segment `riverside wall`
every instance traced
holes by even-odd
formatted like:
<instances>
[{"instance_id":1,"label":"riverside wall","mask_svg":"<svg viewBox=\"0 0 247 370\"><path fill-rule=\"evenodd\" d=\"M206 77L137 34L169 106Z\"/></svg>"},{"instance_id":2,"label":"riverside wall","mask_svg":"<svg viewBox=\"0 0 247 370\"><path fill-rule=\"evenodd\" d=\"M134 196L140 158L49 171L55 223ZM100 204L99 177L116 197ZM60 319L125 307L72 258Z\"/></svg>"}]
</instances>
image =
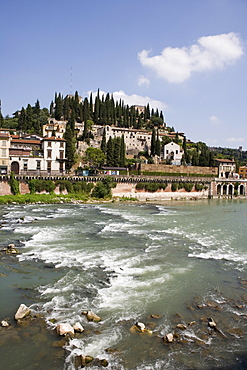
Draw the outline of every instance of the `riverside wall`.
<instances>
[{"instance_id":1,"label":"riverside wall","mask_svg":"<svg viewBox=\"0 0 247 370\"><path fill-rule=\"evenodd\" d=\"M205 177L166 176L124 176L116 176L113 178L116 183L116 187L112 189L113 196L118 197L135 198L142 201L153 200L182 199L196 199L203 198L226 197L231 197L235 195L247 196L247 180L231 179L224 179ZM29 193L28 182L33 178L56 181L57 180L83 181L97 183L97 181L101 181L105 176L91 176L87 177L73 176L47 176L43 177L25 176L17 175L15 178L19 181L21 194ZM142 190L137 190L136 185L141 182L142 183L166 183L166 188L153 192L149 192ZM6 175L4 176L0 176L0 195L10 195L11 191L9 183L10 177ZM194 185L191 192L187 192L182 189L173 192L171 188L173 182L180 183L193 183ZM203 191L195 191L195 185L196 183L205 185ZM56 187L55 193L59 194L59 187Z\"/></svg>"}]
</instances>

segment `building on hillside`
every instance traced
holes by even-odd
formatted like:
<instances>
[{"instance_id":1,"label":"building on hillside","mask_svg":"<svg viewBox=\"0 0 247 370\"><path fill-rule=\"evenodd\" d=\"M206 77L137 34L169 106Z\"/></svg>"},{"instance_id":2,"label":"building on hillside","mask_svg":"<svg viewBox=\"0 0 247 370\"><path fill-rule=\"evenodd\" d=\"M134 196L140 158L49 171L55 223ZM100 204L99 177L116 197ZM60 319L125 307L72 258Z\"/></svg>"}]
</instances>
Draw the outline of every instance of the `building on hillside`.
<instances>
[{"instance_id":1,"label":"building on hillside","mask_svg":"<svg viewBox=\"0 0 247 370\"><path fill-rule=\"evenodd\" d=\"M9 155L9 170L17 175L31 175L35 176L48 175L57 175L65 173L65 145L66 141L64 139L55 137L43 138L36 135L28 135L24 137L12 137L10 142Z\"/></svg>"},{"instance_id":2,"label":"building on hillside","mask_svg":"<svg viewBox=\"0 0 247 370\"><path fill-rule=\"evenodd\" d=\"M165 145L164 146L164 160L168 161L173 165L181 165L181 162L184 151L183 150L179 145L173 142L171 142Z\"/></svg>"},{"instance_id":3,"label":"building on hillside","mask_svg":"<svg viewBox=\"0 0 247 370\"><path fill-rule=\"evenodd\" d=\"M126 148L126 155L138 155L139 152L150 152L151 142L152 133L145 130L139 129L122 128L118 127L110 126L106 125L98 129L98 133L102 138L104 127L106 134L106 141L108 141L110 137L115 138L124 136L124 140Z\"/></svg>"},{"instance_id":4,"label":"building on hillside","mask_svg":"<svg viewBox=\"0 0 247 370\"><path fill-rule=\"evenodd\" d=\"M48 124L44 125L43 126L43 137L50 137L54 136L58 138L63 138L63 136L66 130L66 121L58 121L53 118L48 118Z\"/></svg>"},{"instance_id":5,"label":"building on hillside","mask_svg":"<svg viewBox=\"0 0 247 370\"><path fill-rule=\"evenodd\" d=\"M215 159L215 163L218 168L218 177L221 178L238 178L238 174L236 172L236 164L234 159L228 160L230 159Z\"/></svg>"},{"instance_id":6,"label":"building on hillside","mask_svg":"<svg viewBox=\"0 0 247 370\"><path fill-rule=\"evenodd\" d=\"M10 136L9 132L2 132L2 129L0 132L0 175L3 175L8 173L9 171L9 156L10 140L11 136Z\"/></svg>"},{"instance_id":7,"label":"building on hillside","mask_svg":"<svg viewBox=\"0 0 247 370\"><path fill-rule=\"evenodd\" d=\"M246 179L247 177L247 165L239 167L239 172L238 170L239 176L241 179Z\"/></svg>"}]
</instances>

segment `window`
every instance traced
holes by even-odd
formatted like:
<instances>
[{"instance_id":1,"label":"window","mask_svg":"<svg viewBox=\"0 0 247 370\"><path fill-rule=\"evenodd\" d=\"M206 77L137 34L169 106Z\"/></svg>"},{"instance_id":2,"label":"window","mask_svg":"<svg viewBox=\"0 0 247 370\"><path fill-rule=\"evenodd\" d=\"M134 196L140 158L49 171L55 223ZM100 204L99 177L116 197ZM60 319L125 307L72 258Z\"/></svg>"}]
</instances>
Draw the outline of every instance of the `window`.
<instances>
[{"instance_id":1,"label":"window","mask_svg":"<svg viewBox=\"0 0 247 370\"><path fill-rule=\"evenodd\" d=\"M47 161L47 171L49 171L50 173L51 169L51 161Z\"/></svg>"},{"instance_id":2,"label":"window","mask_svg":"<svg viewBox=\"0 0 247 370\"><path fill-rule=\"evenodd\" d=\"M62 173L64 169L63 166L64 168L62 161L59 166L60 173L61 171Z\"/></svg>"},{"instance_id":3,"label":"window","mask_svg":"<svg viewBox=\"0 0 247 370\"><path fill-rule=\"evenodd\" d=\"M41 161L37 161L37 170L40 170L41 168Z\"/></svg>"},{"instance_id":4,"label":"window","mask_svg":"<svg viewBox=\"0 0 247 370\"><path fill-rule=\"evenodd\" d=\"M60 159L63 159L64 157L64 152L62 151L58 152L60 153Z\"/></svg>"},{"instance_id":5,"label":"window","mask_svg":"<svg viewBox=\"0 0 247 370\"><path fill-rule=\"evenodd\" d=\"M24 171L27 171L28 167L28 162L26 159L23 164L23 167Z\"/></svg>"},{"instance_id":6,"label":"window","mask_svg":"<svg viewBox=\"0 0 247 370\"><path fill-rule=\"evenodd\" d=\"M2 142L2 146L6 146L6 141L4 139Z\"/></svg>"},{"instance_id":7,"label":"window","mask_svg":"<svg viewBox=\"0 0 247 370\"><path fill-rule=\"evenodd\" d=\"M47 152L47 157L50 158L52 157L52 150L48 149Z\"/></svg>"},{"instance_id":8,"label":"window","mask_svg":"<svg viewBox=\"0 0 247 370\"><path fill-rule=\"evenodd\" d=\"M52 146L50 141L48 141L48 147L51 147Z\"/></svg>"},{"instance_id":9,"label":"window","mask_svg":"<svg viewBox=\"0 0 247 370\"><path fill-rule=\"evenodd\" d=\"M64 146L64 142L60 142L60 148L63 148Z\"/></svg>"},{"instance_id":10,"label":"window","mask_svg":"<svg viewBox=\"0 0 247 370\"><path fill-rule=\"evenodd\" d=\"M6 157L6 149L2 149L2 157Z\"/></svg>"}]
</instances>

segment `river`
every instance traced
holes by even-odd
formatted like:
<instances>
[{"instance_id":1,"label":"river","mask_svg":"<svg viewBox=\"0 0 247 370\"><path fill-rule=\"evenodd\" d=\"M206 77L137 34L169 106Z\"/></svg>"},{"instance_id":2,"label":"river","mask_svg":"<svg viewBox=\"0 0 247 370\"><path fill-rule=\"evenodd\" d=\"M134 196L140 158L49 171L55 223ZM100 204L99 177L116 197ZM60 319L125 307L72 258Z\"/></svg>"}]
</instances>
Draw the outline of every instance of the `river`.
<instances>
[{"instance_id":1,"label":"river","mask_svg":"<svg viewBox=\"0 0 247 370\"><path fill-rule=\"evenodd\" d=\"M0 243L2 247L14 242L21 253L16 256L6 256L3 252L0 259L0 320L9 319L12 329L0 328L0 349L1 367L6 370L13 369L59 369L74 370L75 357L82 354L108 360L108 369L135 369L139 370L166 369L247 369L247 227L247 200L202 200L182 202L173 201L162 204L124 204L114 203L42 205L6 205L0 207ZM37 315L42 314L46 321L45 325L31 324L20 328L12 319L20 303L25 303ZM61 322L75 323L80 322L85 330L82 334L78 334L65 345L65 350L57 347L60 340L54 329ZM90 309L102 318L99 323L88 322L82 313ZM152 334L130 330L137 321L145 324ZM168 343L164 338L169 332L174 334L174 342ZM209 317L215 321L216 328L209 328ZM4 334L3 330L9 330L10 335ZM183 329L175 327L183 323Z\"/></svg>"}]
</instances>

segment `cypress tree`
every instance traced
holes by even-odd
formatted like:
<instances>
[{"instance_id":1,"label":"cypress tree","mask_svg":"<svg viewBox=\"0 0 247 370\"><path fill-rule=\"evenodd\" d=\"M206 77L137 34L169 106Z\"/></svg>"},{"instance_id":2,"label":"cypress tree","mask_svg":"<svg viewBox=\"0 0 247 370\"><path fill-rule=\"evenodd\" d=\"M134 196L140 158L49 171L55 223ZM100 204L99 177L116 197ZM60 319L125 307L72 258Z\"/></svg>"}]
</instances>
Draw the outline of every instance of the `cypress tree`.
<instances>
[{"instance_id":1,"label":"cypress tree","mask_svg":"<svg viewBox=\"0 0 247 370\"><path fill-rule=\"evenodd\" d=\"M55 102L55 119L57 120L61 120L62 115L62 111L63 105L61 94L59 94L56 99Z\"/></svg>"},{"instance_id":2,"label":"cypress tree","mask_svg":"<svg viewBox=\"0 0 247 370\"><path fill-rule=\"evenodd\" d=\"M125 146L124 137L123 133L121 137L120 148L120 166L124 167L125 165Z\"/></svg>"},{"instance_id":3,"label":"cypress tree","mask_svg":"<svg viewBox=\"0 0 247 370\"><path fill-rule=\"evenodd\" d=\"M1 99L0 102L0 128L4 127L3 126L4 120L1 109Z\"/></svg>"},{"instance_id":4,"label":"cypress tree","mask_svg":"<svg viewBox=\"0 0 247 370\"><path fill-rule=\"evenodd\" d=\"M69 125L67 125L66 128L65 135L64 135L66 142L66 156L67 160L65 164L66 169L68 170L72 169L71 168L75 163L75 156L76 150L75 146L74 139L71 129Z\"/></svg>"},{"instance_id":5,"label":"cypress tree","mask_svg":"<svg viewBox=\"0 0 247 370\"><path fill-rule=\"evenodd\" d=\"M159 137L159 133L157 129L157 136L155 144L155 154L158 156L160 156L161 152L161 146Z\"/></svg>"},{"instance_id":6,"label":"cypress tree","mask_svg":"<svg viewBox=\"0 0 247 370\"><path fill-rule=\"evenodd\" d=\"M183 160L184 164L186 164L188 159L187 150L186 140L186 136L184 136L183 143L184 157L184 162Z\"/></svg>"},{"instance_id":7,"label":"cypress tree","mask_svg":"<svg viewBox=\"0 0 247 370\"><path fill-rule=\"evenodd\" d=\"M23 106L20 113L20 114L18 118L18 130L22 132L26 132L27 128L26 116L26 112Z\"/></svg>"},{"instance_id":8,"label":"cypress tree","mask_svg":"<svg viewBox=\"0 0 247 370\"><path fill-rule=\"evenodd\" d=\"M26 129L28 130L31 130L33 126L33 112L32 108L30 104L28 104L26 110L26 127L27 125Z\"/></svg>"},{"instance_id":9,"label":"cypress tree","mask_svg":"<svg viewBox=\"0 0 247 370\"><path fill-rule=\"evenodd\" d=\"M121 139L122 138L118 137L114 139L114 143L113 158L113 165L117 167L118 165L119 167L120 159L120 151L121 143Z\"/></svg>"},{"instance_id":10,"label":"cypress tree","mask_svg":"<svg viewBox=\"0 0 247 370\"><path fill-rule=\"evenodd\" d=\"M111 137L111 135L107 143L107 151L106 156L107 154L107 165L109 166L113 166L114 164L114 148L113 141Z\"/></svg>"},{"instance_id":11,"label":"cypress tree","mask_svg":"<svg viewBox=\"0 0 247 370\"><path fill-rule=\"evenodd\" d=\"M106 141L106 132L104 127L102 138L101 145L101 147L100 148L105 155L106 153L107 148Z\"/></svg>"},{"instance_id":12,"label":"cypress tree","mask_svg":"<svg viewBox=\"0 0 247 370\"><path fill-rule=\"evenodd\" d=\"M151 144L151 156L154 156L155 155L156 141L156 133L154 127L152 131Z\"/></svg>"}]
</instances>

